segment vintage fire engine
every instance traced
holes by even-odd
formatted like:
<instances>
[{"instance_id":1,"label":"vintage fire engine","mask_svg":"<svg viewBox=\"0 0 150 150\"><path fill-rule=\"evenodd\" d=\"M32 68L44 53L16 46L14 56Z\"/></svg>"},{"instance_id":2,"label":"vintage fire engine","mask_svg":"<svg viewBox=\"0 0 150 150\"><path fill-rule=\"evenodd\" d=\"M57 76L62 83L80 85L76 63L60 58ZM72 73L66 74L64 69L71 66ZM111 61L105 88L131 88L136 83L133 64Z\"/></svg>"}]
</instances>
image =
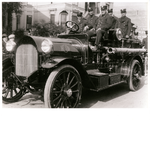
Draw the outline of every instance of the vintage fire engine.
<instances>
[{"instance_id":1,"label":"vintage fire engine","mask_svg":"<svg viewBox=\"0 0 150 150\"><path fill-rule=\"evenodd\" d=\"M78 25L73 22L65 22L66 24L70 29L70 33L68 34L59 35L58 38L43 37L29 36L25 36L18 41L14 47L9 43L6 44L7 56L3 61L3 85L2 98L4 103L10 103L18 101L22 96L28 92L35 94L40 94L44 96L45 107L54 108L71 108L78 107L78 105L81 101L82 91L83 88L97 92L99 91L121 83L127 83L130 90L135 91L139 89L142 75L144 75L145 70L144 65L146 50L141 48L140 44L132 39L127 40L122 38L121 29L109 30L103 40L103 45L96 51L92 51L89 46L89 42L91 45L95 40L95 36L88 40L87 34L81 34L77 33ZM68 26L71 23L72 27Z\"/></svg>"}]
</instances>

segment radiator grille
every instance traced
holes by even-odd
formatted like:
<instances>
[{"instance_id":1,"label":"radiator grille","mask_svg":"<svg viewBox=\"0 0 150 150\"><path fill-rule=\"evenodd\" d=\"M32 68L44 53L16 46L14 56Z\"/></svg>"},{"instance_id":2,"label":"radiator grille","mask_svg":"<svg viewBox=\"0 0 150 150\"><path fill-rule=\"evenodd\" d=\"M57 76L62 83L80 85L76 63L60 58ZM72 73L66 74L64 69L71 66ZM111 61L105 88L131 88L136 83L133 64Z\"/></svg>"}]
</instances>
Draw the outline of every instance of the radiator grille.
<instances>
[{"instance_id":1,"label":"radiator grille","mask_svg":"<svg viewBox=\"0 0 150 150\"><path fill-rule=\"evenodd\" d=\"M28 76L32 73L38 69L38 54L36 48L31 44L24 44L20 45L17 49L16 54L16 75L21 76L27 77Z\"/></svg>"}]
</instances>

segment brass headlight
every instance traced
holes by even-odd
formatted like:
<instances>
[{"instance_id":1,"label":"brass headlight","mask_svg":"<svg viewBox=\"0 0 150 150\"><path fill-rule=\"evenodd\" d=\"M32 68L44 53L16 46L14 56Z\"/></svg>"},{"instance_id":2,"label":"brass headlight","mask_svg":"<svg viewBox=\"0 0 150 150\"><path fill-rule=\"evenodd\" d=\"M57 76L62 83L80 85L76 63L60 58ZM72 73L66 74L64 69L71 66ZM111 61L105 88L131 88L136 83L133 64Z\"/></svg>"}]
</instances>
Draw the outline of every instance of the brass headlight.
<instances>
[{"instance_id":1,"label":"brass headlight","mask_svg":"<svg viewBox=\"0 0 150 150\"><path fill-rule=\"evenodd\" d=\"M51 52L53 48L53 43L48 39L44 39L42 43L41 44L41 48L44 53L46 53L46 54Z\"/></svg>"},{"instance_id":2,"label":"brass headlight","mask_svg":"<svg viewBox=\"0 0 150 150\"><path fill-rule=\"evenodd\" d=\"M119 41L121 40L123 36L122 35L121 29L119 28L117 28L116 31L116 36Z\"/></svg>"}]
</instances>

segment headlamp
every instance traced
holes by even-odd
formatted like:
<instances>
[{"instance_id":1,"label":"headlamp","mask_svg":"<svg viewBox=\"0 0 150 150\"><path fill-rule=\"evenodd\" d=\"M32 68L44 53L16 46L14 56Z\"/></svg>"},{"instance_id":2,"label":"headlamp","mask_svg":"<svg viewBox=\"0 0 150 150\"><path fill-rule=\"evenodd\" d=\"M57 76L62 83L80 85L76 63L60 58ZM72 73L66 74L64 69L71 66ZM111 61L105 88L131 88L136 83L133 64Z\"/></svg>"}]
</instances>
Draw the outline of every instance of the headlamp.
<instances>
[{"instance_id":1,"label":"headlamp","mask_svg":"<svg viewBox=\"0 0 150 150\"><path fill-rule=\"evenodd\" d=\"M116 36L119 41L121 40L123 36L122 35L121 29L119 28L117 28L116 31Z\"/></svg>"},{"instance_id":2,"label":"headlamp","mask_svg":"<svg viewBox=\"0 0 150 150\"><path fill-rule=\"evenodd\" d=\"M44 39L42 43L41 44L41 48L44 53L46 53L46 54L51 52L53 47L53 43L48 39Z\"/></svg>"},{"instance_id":3,"label":"headlamp","mask_svg":"<svg viewBox=\"0 0 150 150\"><path fill-rule=\"evenodd\" d=\"M12 41L8 41L6 44L6 50L9 52L13 51L13 49L16 44L16 43Z\"/></svg>"}]
</instances>

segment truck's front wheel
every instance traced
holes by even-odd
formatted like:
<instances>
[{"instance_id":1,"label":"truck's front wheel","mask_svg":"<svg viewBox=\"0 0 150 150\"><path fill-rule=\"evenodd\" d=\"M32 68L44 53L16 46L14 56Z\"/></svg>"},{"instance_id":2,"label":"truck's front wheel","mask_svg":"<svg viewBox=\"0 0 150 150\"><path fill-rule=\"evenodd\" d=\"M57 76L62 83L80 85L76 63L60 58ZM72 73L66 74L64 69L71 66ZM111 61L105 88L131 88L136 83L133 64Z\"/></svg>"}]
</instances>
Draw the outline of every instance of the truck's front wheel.
<instances>
[{"instance_id":1,"label":"truck's front wheel","mask_svg":"<svg viewBox=\"0 0 150 150\"><path fill-rule=\"evenodd\" d=\"M80 76L77 70L73 67L69 65L64 65L59 67L52 72L48 78L45 86L44 95L45 107L52 108L73 108L77 107L80 101L82 92L82 85Z\"/></svg>"},{"instance_id":2,"label":"truck's front wheel","mask_svg":"<svg viewBox=\"0 0 150 150\"><path fill-rule=\"evenodd\" d=\"M3 78L2 91L2 95L3 103L11 103L16 102L24 95L25 91L25 90L15 77L13 75L14 71L14 67L12 66L8 67L10 68L5 68L3 71Z\"/></svg>"},{"instance_id":3,"label":"truck's front wheel","mask_svg":"<svg viewBox=\"0 0 150 150\"><path fill-rule=\"evenodd\" d=\"M130 74L128 81L129 89L133 91L135 91L139 89L141 81L141 77L142 73L141 66L138 60L133 60L131 67Z\"/></svg>"}]
</instances>

